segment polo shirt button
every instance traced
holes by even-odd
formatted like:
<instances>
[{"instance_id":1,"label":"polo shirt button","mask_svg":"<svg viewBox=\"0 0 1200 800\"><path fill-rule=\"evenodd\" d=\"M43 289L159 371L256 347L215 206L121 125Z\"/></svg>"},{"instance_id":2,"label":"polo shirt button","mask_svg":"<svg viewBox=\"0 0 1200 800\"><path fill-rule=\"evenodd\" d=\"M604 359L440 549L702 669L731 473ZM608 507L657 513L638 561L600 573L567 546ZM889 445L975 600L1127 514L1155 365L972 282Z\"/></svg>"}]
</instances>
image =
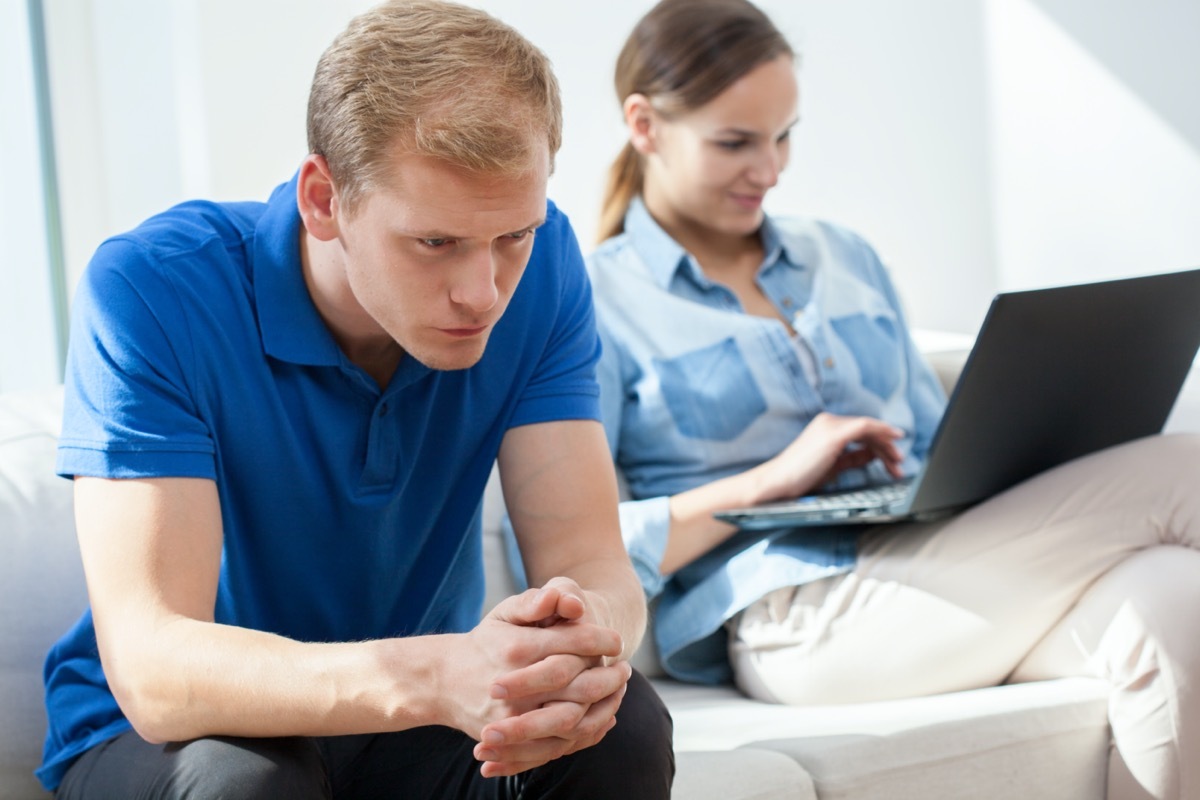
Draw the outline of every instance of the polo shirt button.
<instances>
[{"instance_id":1,"label":"polo shirt button","mask_svg":"<svg viewBox=\"0 0 1200 800\"><path fill-rule=\"evenodd\" d=\"M835 363L833 357L827 357L824 361L824 367L832 369Z\"/></svg>"},{"instance_id":2,"label":"polo shirt button","mask_svg":"<svg viewBox=\"0 0 1200 800\"><path fill-rule=\"evenodd\" d=\"M379 410L379 416L382 417L386 416L388 412L388 405L385 401L381 406Z\"/></svg>"},{"instance_id":3,"label":"polo shirt button","mask_svg":"<svg viewBox=\"0 0 1200 800\"><path fill-rule=\"evenodd\" d=\"M793 305L793 301L791 297L784 297L782 301L783 306L790 309Z\"/></svg>"}]
</instances>

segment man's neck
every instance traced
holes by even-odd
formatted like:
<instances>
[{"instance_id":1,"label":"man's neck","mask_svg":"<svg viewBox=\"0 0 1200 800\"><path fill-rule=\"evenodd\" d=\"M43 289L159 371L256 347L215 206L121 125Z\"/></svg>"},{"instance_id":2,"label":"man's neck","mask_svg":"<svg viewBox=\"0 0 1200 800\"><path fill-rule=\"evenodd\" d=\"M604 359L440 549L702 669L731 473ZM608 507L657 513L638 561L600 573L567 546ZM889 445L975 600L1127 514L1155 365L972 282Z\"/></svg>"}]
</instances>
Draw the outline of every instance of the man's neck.
<instances>
[{"instance_id":1,"label":"man's neck","mask_svg":"<svg viewBox=\"0 0 1200 800\"><path fill-rule=\"evenodd\" d=\"M363 310L346 281L338 241L322 242L302 230L300 248L302 271L306 287L318 313L340 349L350 361L368 373L382 389L386 387L404 355L402 348Z\"/></svg>"}]
</instances>

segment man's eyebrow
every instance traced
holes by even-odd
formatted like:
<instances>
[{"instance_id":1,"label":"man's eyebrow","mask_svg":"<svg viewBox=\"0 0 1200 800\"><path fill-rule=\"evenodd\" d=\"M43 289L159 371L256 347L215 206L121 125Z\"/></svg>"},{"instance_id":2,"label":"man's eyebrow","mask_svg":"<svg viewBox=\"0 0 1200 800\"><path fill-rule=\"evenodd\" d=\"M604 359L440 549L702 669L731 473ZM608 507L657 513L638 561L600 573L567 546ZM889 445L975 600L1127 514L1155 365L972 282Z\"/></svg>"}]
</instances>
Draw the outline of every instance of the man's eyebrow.
<instances>
[{"instance_id":1,"label":"man's eyebrow","mask_svg":"<svg viewBox=\"0 0 1200 800\"><path fill-rule=\"evenodd\" d=\"M543 215L533 222L526 226L509 231L507 235L515 233L519 233L529 231L534 231L546 223L546 217Z\"/></svg>"},{"instance_id":2,"label":"man's eyebrow","mask_svg":"<svg viewBox=\"0 0 1200 800\"><path fill-rule=\"evenodd\" d=\"M418 239L460 239L465 237L458 234L433 229L419 230L397 229L397 234L401 236ZM509 231L504 235L537 229L546 223L546 216L541 216L535 221L526 226Z\"/></svg>"}]
</instances>

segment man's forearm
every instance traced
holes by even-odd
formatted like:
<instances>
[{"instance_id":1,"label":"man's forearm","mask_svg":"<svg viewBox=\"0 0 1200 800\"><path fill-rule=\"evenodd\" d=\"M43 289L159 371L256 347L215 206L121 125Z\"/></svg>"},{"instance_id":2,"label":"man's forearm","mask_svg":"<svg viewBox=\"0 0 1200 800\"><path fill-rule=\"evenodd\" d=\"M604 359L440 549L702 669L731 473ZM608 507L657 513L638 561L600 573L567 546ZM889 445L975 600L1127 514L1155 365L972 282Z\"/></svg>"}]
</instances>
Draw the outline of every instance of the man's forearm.
<instances>
[{"instance_id":1,"label":"man's forearm","mask_svg":"<svg viewBox=\"0 0 1200 800\"><path fill-rule=\"evenodd\" d=\"M177 741L212 735L251 736L331 735L397 730L446 722L436 687L444 675L439 654L449 637L441 636L341 644L302 643L266 633L180 617L161 627L136 647L102 647L106 672L121 708L142 737L152 741Z\"/></svg>"},{"instance_id":2,"label":"man's forearm","mask_svg":"<svg viewBox=\"0 0 1200 800\"><path fill-rule=\"evenodd\" d=\"M117 700L140 734L151 741L180 741L208 735L255 736L334 735L393 731L434 724L453 727L478 740L484 726L537 708L526 699L497 697L491 693L497 682L542 664L557 654L597 661L620 656L617 632L588 621L568 627L543 628L534 623L544 617L531 593L506 600L470 632L334 644L304 644L271 634L179 617L140 638L132 627L123 628L124 642L101 635L102 655ZM610 676L599 682L613 684L599 694L604 697L617 687Z\"/></svg>"}]
</instances>

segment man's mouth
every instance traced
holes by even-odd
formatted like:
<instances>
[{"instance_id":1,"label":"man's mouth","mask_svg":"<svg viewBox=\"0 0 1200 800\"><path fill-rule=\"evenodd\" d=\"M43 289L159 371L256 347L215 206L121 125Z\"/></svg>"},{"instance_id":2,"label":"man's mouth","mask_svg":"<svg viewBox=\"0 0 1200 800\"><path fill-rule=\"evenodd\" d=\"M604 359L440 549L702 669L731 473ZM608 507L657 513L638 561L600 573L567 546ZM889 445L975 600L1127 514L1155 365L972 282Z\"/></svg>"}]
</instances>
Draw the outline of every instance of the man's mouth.
<instances>
[{"instance_id":1,"label":"man's mouth","mask_svg":"<svg viewBox=\"0 0 1200 800\"><path fill-rule=\"evenodd\" d=\"M446 335L456 338L468 338L480 335L488 329L488 326L484 325L485 326L447 328L439 329Z\"/></svg>"}]
</instances>

